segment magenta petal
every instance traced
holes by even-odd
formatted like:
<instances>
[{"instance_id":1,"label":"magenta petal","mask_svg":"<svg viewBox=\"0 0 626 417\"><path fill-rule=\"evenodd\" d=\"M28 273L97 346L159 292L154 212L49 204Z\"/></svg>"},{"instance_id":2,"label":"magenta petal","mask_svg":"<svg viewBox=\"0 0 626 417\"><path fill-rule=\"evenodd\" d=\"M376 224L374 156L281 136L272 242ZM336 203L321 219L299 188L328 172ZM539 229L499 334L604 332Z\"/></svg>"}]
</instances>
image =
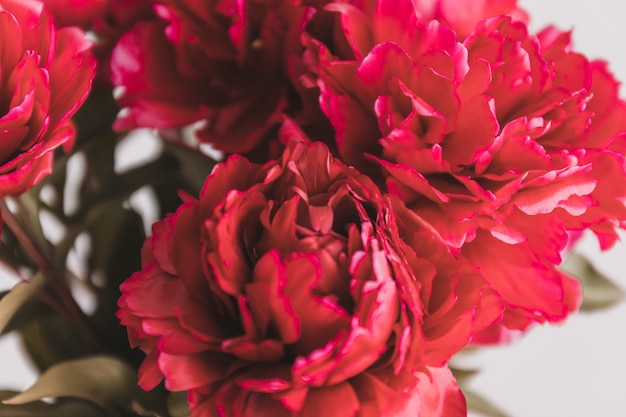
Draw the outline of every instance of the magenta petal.
<instances>
[{"instance_id":1,"label":"magenta petal","mask_svg":"<svg viewBox=\"0 0 626 417\"><path fill-rule=\"evenodd\" d=\"M169 231L170 237L167 241L167 249L159 244L155 246L153 251L158 261L163 262L166 268L175 269L177 274L181 281L188 289L191 295L205 301L210 293L203 271L201 261L202 247L199 228L194 227L198 217L199 208L197 202L190 202L182 205L176 212L171 220L172 225ZM154 239L158 239L162 230L157 228Z\"/></svg>"},{"instance_id":2,"label":"magenta petal","mask_svg":"<svg viewBox=\"0 0 626 417\"><path fill-rule=\"evenodd\" d=\"M352 386L347 381L339 384L329 387L311 389L308 394L301 413L302 417L316 417L320 416L337 417L351 417L356 416L360 408L358 399Z\"/></svg>"},{"instance_id":3,"label":"magenta petal","mask_svg":"<svg viewBox=\"0 0 626 417\"><path fill-rule=\"evenodd\" d=\"M160 339L158 345L159 350L164 353L178 355L201 352L208 349L209 345L205 342L199 340L187 333L178 331L179 332L172 332L164 334Z\"/></svg>"},{"instance_id":4,"label":"magenta petal","mask_svg":"<svg viewBox=\"0 0 626 417\"><path fill-rule=\"evenodd\" d=\"M373 20L373 27L372 31L376 34L376 42L379 44L388 41L393 41L398 43L404 48L409 48L418 36L416 33L420 27L413 2L406 0L381 0L376 3L375 17ZM414 42L418 44L421 42Z\"/></svg>"},{"instance_id":5,"label":"magenta petal","mask_svg":"<svg viewBox=\"0 0 626 417\"><path fill-rule=\"evenodd\" d=\"M300 336L294 347L296 354L306 354L323 345L349 326L350 321L348 313L329 297L322 297L315 295L314 290L323 272L320 268L319 260L311 256L295 254L286 260L286 271L288 278L285 288L285 293L289 298L296 314L299 318Z\"/></svg>"},{"instance_id":6,"label":"magenta petal","mask_svg":"<svg viewBox=\"0 0 626 417\"><path fill-rule=\"evenodd\" d=\"M156 261L160 267L164 271L171 274L177 274L176 270L173 265L168 250L168 246L167 244L171 237L172 231L172 223L171 218L156 222L152 226L152 237L151 241L152 245L152 252Z\"/></svg>"},{"instance_id":7,"label":"magenta petal","mask_svg":"<svg viewBox=\"0 0 626 417\"><path fill-rule=\"evenodd\" d=\"M447 195L428 182L428 179L415 169L409 166L402 164L395 164L382 160L377 160L389 174L393 179L406 186L418 192L428 198L436 202L447 202L451 200Z\"/></svg>"},{"instance_id":8,"label":"magenta petal","mask_svg":"<svg viewBox=\"0 0 626 417\"><path fill-rule=\"evenodd\" d=\"M332 2L325 6L326 10L340 13L342 28L356 58L361 60L371 48L374 41L371 37L369 25L370 24L368 16L361 10L353 5L348 3Z\"/></svg>"},{"instance_id":9,"label":"magenta petal","mask_svg":"<svg viewBox=\"0 0 626 417\"><path fill-rule=\"evenodd\" d=\"M411 417L420 416L419 412L420 398L419 393L415 390L414 386L404 390L400 390L384 383L384 373L380 379L369 373L362 373L355 377L351 382L359 398L360 405L358 417L378 417L382 416L391 417Z\"/></svg>"},{"instance_id":10,"label":"magenta petal","mask_svg":"<svg viewBox=\"0 0 626 417\"><path fill-rule=\"evenodd\" d=\"M191 295L182 283L178 280L172 278L153 265L152 268L134 274L132 278L123 285L122 291L128 291L125 299L128 307L134 312L144 317L158 318L171 317L176 317L176 311L179 307L187 305L194 302ZM136 289L130 291L131 285L137 285ZM154 300L161 300L161 303L155 303Z\"/></svg>"},{"instance_id":11,"label":"magenta petal","mask_svg":"<svg viewBox=\"0 0 626 417\"><path fill-rule=\"evenodd\" d=\"M571 195L583 196L591 194L597 185L597 180L587 176L590 167L581 167L576 169L569 169L562 172L549 172L529 185L516 194L513 200L515 205L525 213L533 215L549 213L555 209L561 201L566 201ZM532 186L536 183L538 187Z\"/></svg>"},{"instance_id":12,"label":"magenta petal","mask_svg":"<svg viewBox=\"0 0 626 417\"><path fill-rule=\"evenodd\" d=\"M437 417L466 417L467 413L467 408L465 399L457 384L456 380L447 366L439 368L427 368L428 373L421 376L417 388L421 401L420 412L420 416Z\"/></svg>"},{"instance_id":13,"label":"magenta petal","mask_svg":"<svg viewBox=\"0 0 626 417\"><path fill-rule=\"evenodd\" d=\"M234 339L230 339L223 342L221 347L223 352L231 354L241 359L252 362L275 362L281 359L284 354L283 344L275 340L264 340L260 342L255 342L247 340L247 336Z\"/></svg>"},{"instance_id":14,"label":"magenta petal","mask_svg":"<svg viewBox=\"0 0 626 417\"><path fill-rule=\"evenodd\" d=\"M480 232L475 243L466 244L463 249L463 254L476 265L480 265L483 275L492 287L499 293L506 304L525 310L527 314L537 320L557 320L566 316L568 311L564 304L564 293L560 274L553 265L539 263L537 259L530 250L523 246L528 244L509 245Z\"/></svg>"},{"instance_id":15,"label":"magenta petal","mask_svg":"<svg viewBox=\"0 0 626 417\"><path fill-rule=\"evenodd\" d=\"M0 54L0 65L2 69L2 73L4 73L9 69L14 68L21 57L23 53L22 36L22 31L16 18L13 14L6 10L2 10L0 13L0 39L11 39L11 42L5 42L3 46L2 54Z\"/></svg>"},{"instance_id":16,"label":"magenta petal","mask_svg":"<svg viewBox=\"0 0 626 417\"><path fill-rule=\"evenodd\" d=\"M232 362L231 356L215 352L205 352L183 355L173 355L161 352L158 359L159 368L165 377L165 385L168 390L173 391L187 390L207 385L225 378L228 374L228 369Z\"/></svg>"},{"instance_id":17,"label":"magenta petal","mask_svg":"<svg viewBox=\"0 0 626 417\"><path fill-rule=\"evenodd\" d=\"M158 359L159 353L156 349L148 353L148 355L138 370L138 383L144 390L150 390L156 387L163 379L163 375L158 366Z\"/></svg>"},{"instance_id":18,"label":"magenta petal","mask_svg":"<svg viewBox=\"0 0 626 417\"><path fill-rule=\"evenodd\" d=\"M278 334L281 341L287 344L296 342L301 335L298 317L294 312L291 300L284 292L287 277L284 265L277 251L271 251L259 260L255 268L254 282L246 286L246 292L249 300L250 308L254 316L260 318L267 317L260 323L266 323L267 328L261 329L262 332L270 330Z\"/></svg>"},{"instance_id":19,"label":"magenta petal","mask_svg":"<svg viewBox=\"0 0 626 417\"><path fill-rule=\"evenodd\" d=\"M0 138L1 138L0 145L0 163L7 161L16 153L29 131L28 127L24 126L19 127L3 129ZM0 120L0 129L2 126L2 120Z\"/></svg>"}]
</instances>

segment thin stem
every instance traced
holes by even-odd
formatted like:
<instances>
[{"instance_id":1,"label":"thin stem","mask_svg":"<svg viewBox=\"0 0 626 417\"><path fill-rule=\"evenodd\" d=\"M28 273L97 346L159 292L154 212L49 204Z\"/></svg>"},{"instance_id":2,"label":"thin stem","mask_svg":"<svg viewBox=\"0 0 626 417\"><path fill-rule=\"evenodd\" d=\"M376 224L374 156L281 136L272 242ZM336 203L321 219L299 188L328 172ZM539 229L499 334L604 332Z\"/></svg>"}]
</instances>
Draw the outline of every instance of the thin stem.
<instances>
[{"instance_id":1,"label":"thin stem","mask_svg":"<svg viewBox=\"0 0 626 417\"><path fill-rule=\"evenodd\" d=\"M109 343L97 329L95 325L90 318L82 310L72 295L70 290L61 274L10 209L8 207L5 199L0 199L0 212L4 223L13 233L21 244L22 248L26 251L42 273L46 278L50 286L60 301L69 317L75 321L83 330L87 332L99 346L106 348Z\"/></svg>"},{"instance_id":2,"label":"thin stem","mask_svg":"<svg viewBox=\"0 0 626 417\"><path fill-rule=\"evenodd\" d=\"M56 311L62 314L67 315L67 313L58 299L55 294L51 294L48 288L44 287L37 292L37 296L45 303L50 307ZM8 270L20 281L26 283L30 282L20 272L9 263L0 258L0 263L4 268Z\"/></svg>"}]
</instances>

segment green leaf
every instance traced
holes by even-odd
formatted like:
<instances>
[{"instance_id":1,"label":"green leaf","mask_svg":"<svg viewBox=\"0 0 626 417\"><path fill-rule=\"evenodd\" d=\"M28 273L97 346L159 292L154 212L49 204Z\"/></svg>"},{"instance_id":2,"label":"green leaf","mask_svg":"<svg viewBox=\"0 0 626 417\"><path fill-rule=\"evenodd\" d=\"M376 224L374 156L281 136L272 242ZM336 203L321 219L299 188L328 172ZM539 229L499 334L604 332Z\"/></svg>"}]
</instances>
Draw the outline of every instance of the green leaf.
<instances>
[{"instance_id":1,"label":"green leaf","mask_svg":"<svg viewBox=\"0 0 626 417\"><path fill-rule=\"evenodd\" d=\"M164 152L174 157L179 162L179 171L182 181L179 182L186 184L185 189L196 196L204 184L206 178L211 172L217 161L195 149L187 147L178 143L165 140L163 143L164 147Z\"/></svg>"},{"instance_id":2,"label":"green leaf","mask_svg":"<svg viewBox=\"0 0 626 417\"><path fill-rule=\"evenodd\" d=\"M624 291L602 274L584 257L576 253L572 253L561 266L563 270L575 276L581 281L583 289L583 300L580 311L594 311L608 308L616 304L622 300L624 296Z\"/></svg>"},{"instance_id":3,"label":"green leaf","mask_svg":"<svg viewBox=\"0 0 626 417\"><path fill-rule=\"evenodd\" d=\"M87 230L91 236L93 249L89 259L89 273L96 271L102 271L107 275L108 281L116 291L115 300L119 297L118 287L121 282L129 277L134 272L141 269L141 248L146 238L141 217L135 211L124 208L120 205L113 207L100 215L97 222L93 222Z\"/></svg>"},{"instance_id":4,"label":"green leaf","mask_svg":"<svg viewBox=\"0 0 626 417\"><path fill-rule=\"evenodd\" d=\"M462 391L466 399L468 410L479 414L485 417L508 417L508 415L503 412L482 397L470 391Z\"/></svg>"},{"instance_id":5,"label":"green leaf","mask_svg":"<svg viewBox=\"0 0 626 417\"><path fill-rule=\"evenodd\" d=\"M0 300L0 333L4 330L10 322L13 317L27 301L31 299L43 285L45 283L45 279L41 273L37 273L30 282L21 282L14 286L13 289Z\"/></svg>"},{"instance_id":6,"label":"green leaf","mask_svg":"<svg viewBox=\"0 0 626 417\"><path fill-rule=\"evenodd\" d=\"M38 184L37 188L29 190L29 192L22 194L19 198L15 200L17 208L16 215L29 230L30 237L36 242L38 246L46 250L50 249L50 243L46 238L39 217L40 210L42 203L39 199L39 192L42 186Z\"/></svg>"},{"instance_id":7,"label":"green leaf","mask_svg":"<svg viewBox=\"0 0 626 417\"><path fill-rule=\"evenodd\" d=\"M32 321L19 329L23 345L31 360L41 372L60 362L96 354L101 349L70 319L55 312L38 320Z\"/></svg>"},{"instance_id":8,"label":"green leaf","mask_svg":"<svg viewBox=\"0 0 626 417\"><path fill-rule=\"evenodd\" d=\"M15 277L26 276L33 273L32 262L19 241L11 229L7 227L2 228L0 224L0 230L2 230L0 241L0 258L3 264L10 272ZM24 275L19 271L23 269Z\"/></svg>"},{"instance_id":9,"label":"green leaf","mask_svg":"<svg viewBox=\"0 0 626 417\"><path fill-rule=\"evenodd\" d=\"M187 392L173 392L168 395L167 402L167 408L169 413L171 417L185 417L189 416L189 408L187 396Z\"/></svg>"},{"instance_id":10,"label":"green leaf","mask_svg":"<svg viewBox=\"0 0 626 417\"><path fill-rule=\"evenodd\" d=\"M106 334L111 351L116 353L118 357L138 366L145 356L141 351L129 349L128 338L126 328L120 325L116 316L117 306L117 301L121 295L119 288L120 284L135 272L141 269L141 248L146 238L141 217L135 211L123 208L121 204L113 207L100 215L96 221L85 230L91 238L93 252L87 258L87 273L84 279L89 285L97 303L96 308L91 317L101 331Z\"/></svg>"},{"instance_id":11,"label":"green leaf","mask_svg":"<svg viewBox=\"0 0 626 417\"><path fill-rule=\"evenodd\" d=\"M109 413L106 413L102 408L88 401L77 399L64 399L51 404L39 401L20 405L14 405L0 404L0 417L115 417ZM11 391L0 391L0 401L14 396L18 393Z\"/></svg>"},{"instance_id":12,"label":"green leaf","mask_svg":"<svg viewBox=\"0 0 626 417\"><path fill-rule=\"evenodd\" d=\"M466 369L462 369L450 366L450 370L451 370L460 387L463 389L469 382L479 371L471 369L470 370Z\"/></svg>"},{"instance_id":13,"label":"green leaf","mask_svg":"<svg viewBox=\"0 0 626 417\"><path fill-rule=\"evenodd\" d=\"M137 384L137 376L135 371L125 363L118 359L108 356L91 356L91 357L63 362L53 366L41 375L39 379L29 388L25 391L7 398L3 403L11 405L30 403L49 397L57 398L57 403L71 398L90 402L107 410L107 417L113 412L123 415L162 416L168 417L165 401L167 395L158 388L148 392L142 390Z\"/></svg>"},{"instance_id":14,"label":"green leaf","mask_svg":"<svg viewBox=\"0 0 626 417\"><path fill-rule=\"evenodd\" d=\"M110 133L112 124L120 110L110 90L105 89L93 88L86 100L73 117L73 121L77 128L76 147L79 147L86 142L91 141L97 141L103 133Z\"/></svg>"},{"instance_id":15,"label":"green leaf","mask_svg":"<svg viewBox=\"0 0 626 417\"><path fill-rule=\"evenodd\" d=\"M21 307L13 316L8 323L0 333L1 334L7 334L15 330L20 330L25 327L38 320L44 320L52 315L57 313L39 297L32 297L24 303ZM8 291L2 294L3 297L10 292ZM42 292L49 288L41 288Z\"/></svg>"},{"instance_id":16,"label":"green leaf","mask_svg":"<svg viewBox=\"0 0 626 417\"><path fill-rule=\"evenodd\" d=\"M40 400L47 397L69 397L87 400L104 407L115 405L126 408L130 408L132 402L139 389L135 372L126 364L112 357L100 356L93 357L64 362L56 365L45 371L32 386L23 392L3 401L6 404L23 404Z\"/></svg>"}]
</instances>

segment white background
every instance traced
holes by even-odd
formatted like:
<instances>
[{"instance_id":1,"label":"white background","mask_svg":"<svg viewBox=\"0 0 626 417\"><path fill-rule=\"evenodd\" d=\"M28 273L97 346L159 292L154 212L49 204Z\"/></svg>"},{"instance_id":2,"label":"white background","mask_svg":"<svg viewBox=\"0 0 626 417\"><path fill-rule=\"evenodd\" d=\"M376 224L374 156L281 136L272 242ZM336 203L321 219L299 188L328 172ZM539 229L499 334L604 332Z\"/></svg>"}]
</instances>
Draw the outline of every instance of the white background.
<instances>
[{"instance_id":1,"label":"white background","mask_svg":"<svg viewBox=\"0 0 626 417\"><path fill-rule=\"evenodd\" d=\"M512 417L626 417L626 302L611 309L595 313L573 315L565 325L538 327L529 332L524 339L511 346L484 350L463 359L462 364L477 367L483 370L471 383L472 389L491 400ZM626 80L626 2L607 0L519 0L520 5L530 11L532 31L552 22L562 29L572 29L575 48L592 58L607 59L618 79ZM24 389L34 381L35 375L31 366L19 353L19 344L16 337L10 335L0 339L0 388ZM594 238L584 239L579 250L589 256L599 268L626 290L626 273L624 269L626 254L626 244L621 244L609 252L600 254ZM0 269L0 289L10 288L15 282L6 278ZM625 183L615 187L626 187Z\"/></svg>"}]
</instances>

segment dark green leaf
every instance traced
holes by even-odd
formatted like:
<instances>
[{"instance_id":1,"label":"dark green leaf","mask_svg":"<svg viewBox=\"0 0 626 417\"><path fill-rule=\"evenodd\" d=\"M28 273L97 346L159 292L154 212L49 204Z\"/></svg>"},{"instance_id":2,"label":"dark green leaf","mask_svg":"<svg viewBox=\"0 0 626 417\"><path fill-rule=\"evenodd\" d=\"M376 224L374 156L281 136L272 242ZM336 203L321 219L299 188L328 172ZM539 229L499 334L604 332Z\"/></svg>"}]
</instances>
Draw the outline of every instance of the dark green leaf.
<instances>
[{"instance_id":1,"label":"dark green leaf","mask_svg":"<svg viewBox=\"0 0 626 417\"><path fill-rule=\"evenodd\" d=\"M41 224L39 218L39 214L42 203L39 198L39 192L42 186L38 184L38 186L21 195L18 199L15 199L17 210L16 215L28 229L30 237L36 242L38 246L46 250L50 248L50 244L46 238Z\"/></svg>"},{"instance_id":2,"label":"dark green leaf","mask_svg":"<svg viewBox=\"0 0 626 417\"><path fill-rule=\"evenodd\" d=\"M189 408L187 396L186 392L173 392L168 395L167 404L167 408L169 413L171 417L187 417L189 414Z\"/></svg>"},{"instance_id":3,"label":"dark green leaf","mask_svg":"<svg viewBox=\"0 0 626 417\"><path fill-rule=\"evenodd\" d=\"M179 173L181 178L186 185L185 189L193 194L197 194L202 187L206 178L210 173L217 162L199 151L174 142L164 141L164 151L175 158L180 165Z\"/></svg>"},{"instance_id":4,"label":"dark green leaf","mask_svg":"<svg viewBox=\"0 0 626 417\"><path fill-rule=\"evenodd\" d=\"M141 217L135 212L120 205L102 213L98 220L89 227L88 231L92 239L92 246L93 250L89 260L89 272L98 271L104 272L116 290L120 283L141 267L140 250L146 238Z\"/></svg>"},{"instance_id":5,"label":"dark green leaf","mask_svg":"<svg viewBox=\"0 0 626 417\"><path fill-rule=\"evenodd\" d=\"M98 353L100 349L93 341L76 326L74 322L67 318L55 313L27 324L19 330L25 350L34 364L41 372L60 362Z\"/></svg>"},{"instance_id":6,"label":"dark green leaf","mask_svg":"<svg viewBox=\"0 0 626 417\"><path fill-rule=\"evenodd\" d=\"M36 382L27 390L8 399L4 400L4 404L22 404L40 400L47 397L64 397L77 398L90 401L102 406L116 405L129 408L135 395L140 389L137 385L136 373L127 365L115 358L102 356L93 357L64 362L56 365L44 372Z\"/></svg>"},{"instance_id":7,"label":"dark green leaf","mask_svg":"<svg viewBox=\"0 0 626 417\"><path fill-rule=\"evenodd\" d=\"M92 317L100 330L106 334L111 348L121 357L133 363L138 356L142 359L144 355L138 351L130 351L126 329L120 325L115 314L117 310L117 301L120 296L119 285L135 272L141 269L141 248L146 238L141 217L135 212L120 205L100 214L102 215L86 230L91 237L93 251L88 260L87 277L84 278L91 283L91 289L96 298L97 305ZM96 283L96 274L98 279Z\"/></svg>"},{"instance_id":8,"label":"dark green leaf","mask_svg":"<svg viewBox=\"0 0 626 417\"><path fill-rule=\"evenodd\" d=\"M0 332L2 332L9 323L13 317L27 301L31 299L43 285L45 283L45 279L41 273L37 273L30 282L21 282L14 286L13 289L0 300Z\"/></svg>"},{"instance_id":9,"label":"dark green leaf","mask_svg":"<svg viewBox=\"0 0 626 417\"><path fill-rule=\"evenodd\" d=\"M6 326L1 334L6 334L12 331L21 329L33 322L38 320L42 320L51 315L55 314L52 308L38 297L31 297L14 315ZM40 291L45 291L47 287L43 287Z\"/></svg>"},{"instance_id":10,"label":"dark green leaf","mask_svg":"<svg viewBox=\"0 0 626 417\"><path fill-rule=\"evenodd\" d=\"M459 386L463 389L466 384L480 371L476 370L471 370L456 368L451 366L450 368Z\"/></svg>"},{"instance_id":11,"label":"dark green leaf","mask_svg":"<svg viewBox=\"0 0 626 417\"><path fill-rule=\"evenodd\" d=\"M0 257L5 268L12 272L16 277L19 276L19 268L28 265L22 254L23 248L19 247L19 244L10 230L6 229L2 233L0 244Z\"/></svg>"},{"instance_id":12,"label":"dark green leaf","mask_svg":"<svg viewBox=\"0 0 626 417\"><path fill-rule=\"evenodd\" d=\"M463 393L466 399L468 410L479 414L485 417L508 417L507 415L482 397L470 391L465 390Z\"/></svg>"},{"instance_id":13,"label":"dark green leaf","mask_svg":"<svg viewBox=\"0 0 626 417\"><path fill-rule=\"evenodd\" d=\"M6 396L4 403L13 405L35 402L48 397L57 398L57 402L72 398L91 402L107 410L107 416L113 411L117 414L128 416L145 416L168 417L167 410L165 403L166 395L160 388L147 392L142 390L137 384L137 376L135 371L128 365L116 358L108 356L94 356L90 357L63 362L53 366L41 375L35 384L22 393L17 393L11 396Z\"/></svg>"},{"instance_id":14,"label":"dark green leaf","mask_svg":"<svg viewBox=\"0 0 626 417\"><path fill-rule=\"evenodd\" d=\"M581 311L592 311L604 309L613 306L624 298L624 292L610 280L598 271L586 258L573 252L562 265L563 270L579 278L582 284L583 290L583 301L581 307Z\"/></svg>"},{"instance_id":15,"label":"dark green leaf","mask_svg":"<svg viewBox=\"0 0 626 417\"><path fill-rule=\"evenodd\" d=\"M0 403L0 417L114 417L109 413L105 413L103 409L92 403L84 400L76 399L65 399L52 404L39 401L27 404L15 405L8 405ZM0 391L0 400L5 400L18 394L12 391Z\"/></svg>"},{"instance_id":16,"label":"dark green leaf","mask_svg":"<svg viewBox=\"0 0 626 417\"><path fill-rule=\"evenodd\" d=\"M77 147L79 147L84 143L90 141L98 140L103 133L110 132L112 124L119 110L116 102L109 89L96 88L92 89L87 99L75 115L73 119L78 131L77 142Z\"/></svg>"}]
</instances>

